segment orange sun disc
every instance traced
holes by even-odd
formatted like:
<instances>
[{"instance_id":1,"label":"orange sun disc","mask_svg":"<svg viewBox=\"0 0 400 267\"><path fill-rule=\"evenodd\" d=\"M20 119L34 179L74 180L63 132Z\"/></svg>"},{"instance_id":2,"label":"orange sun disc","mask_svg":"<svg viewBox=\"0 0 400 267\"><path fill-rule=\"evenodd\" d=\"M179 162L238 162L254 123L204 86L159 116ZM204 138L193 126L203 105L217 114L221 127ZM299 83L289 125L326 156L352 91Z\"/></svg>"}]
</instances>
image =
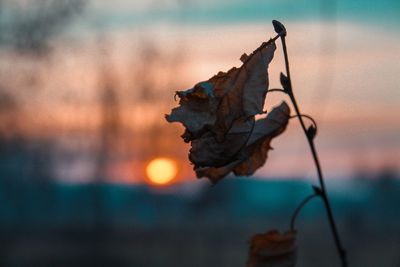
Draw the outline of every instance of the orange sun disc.
<instances>
[{"instance_id":1,"label":"orange sun disc","mask_svg":"<svg viewBox=\"0 0 400 267\"><path fill-rule=\"evenodd\" d=\"M146 167L146 173L147 177L153 184L160 185L165 185L170 183L176 176L178 172L178 168L176 163L173 159L165 158L156 158L152 160L151 160Z\"/></svg>"}]
</instances>

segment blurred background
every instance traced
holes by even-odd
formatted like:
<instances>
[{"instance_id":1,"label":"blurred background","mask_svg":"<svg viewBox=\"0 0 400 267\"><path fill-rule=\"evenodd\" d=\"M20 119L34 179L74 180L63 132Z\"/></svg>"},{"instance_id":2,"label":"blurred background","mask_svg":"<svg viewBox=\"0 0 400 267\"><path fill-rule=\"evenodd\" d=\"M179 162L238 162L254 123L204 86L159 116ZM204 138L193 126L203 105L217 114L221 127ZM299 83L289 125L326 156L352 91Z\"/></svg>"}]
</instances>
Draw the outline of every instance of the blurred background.
<instances>
[{"instance_id":1,"label":"blurred background","mask_svg":"<svg viewBox=\"0 0 400 267\"><path fill-rule=\"evenodd\" d=\"M312 115L320 125L316 141L342 239L348 250L350 266L400 266L400 105L400 2L396 0L296 0L250 0L134 0L0 0L0 266L245 266L248 250L248 241L253 234L273 229L288 230L291 214L302 199L312 193L311 185L317 183L311 156L298 122L293 119L284 134L275 140L266 165L252 177L229 177L216 186L195 178L187 157L189 147L179 137L183 130L182 125L166 123L163 115L175 106L174 91L190 88L196 83L240 64L239 58L244 52L249 53L275 34L270 20L277 19L285 23L294 90L303 113ZM299 254L298 266L340 266L322 203L315 199L304 210L297 222ZM279 44L269 71L271 88L279 87L279 73L284 70L281 46ZM275 93L267 95L266 110L286 99Z\"/></svg>"}]
</instances>

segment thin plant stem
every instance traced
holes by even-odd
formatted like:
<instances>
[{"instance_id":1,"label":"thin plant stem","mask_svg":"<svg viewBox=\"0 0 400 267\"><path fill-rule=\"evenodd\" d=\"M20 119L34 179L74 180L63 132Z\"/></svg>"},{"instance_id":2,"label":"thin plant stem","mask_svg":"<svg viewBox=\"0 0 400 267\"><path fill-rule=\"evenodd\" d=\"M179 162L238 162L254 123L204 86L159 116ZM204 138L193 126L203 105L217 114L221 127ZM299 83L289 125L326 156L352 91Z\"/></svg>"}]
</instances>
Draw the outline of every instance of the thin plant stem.
<instances>
[{"instance_id":1,"label":"thin plant stem","mask_svg":"<svg viewBox=\"0 0 400 267\"><path fill-rule=\"evenodd\" d=\"M298 118L302 128L307 138L308 142L316 168L321 191L322 192L321 197L323 201L327 214L330 226L334 239L337 250L343 267L348 267L347 261L346 252L341 243L334 218L331 206L328 198L324 180L322 171L319 160L318 155L316 151L314 141L312 136L308 135L307 129L293 93L289 64L288 55L286 44L285 35L286 37L286 30L284 34L280 35L281 39L284 56L286 72L289 84L289 88L288 93Z\"/></svg>"},{"instance_id":2,"label":"thin plant stem","mask_svg":"<svg viewBox=\"0 0 400 267\"><path fill-rule=\"evenodd\" d=\"M295 223L298 215L304 206L311 200L315 197L320 196L319 194L315 193L311 195L310 195L303 200L298 206L294 212L291 218L290 225L291 232L295 230Z\"/></svg>"},{"instance_id":3,"label":"thin plant stem","mask_svg":"<svg viewBox=\"0 0 400 267\"><path fill-rule=\"evenodd\" d=\"M281 92L286 93L284 89L274 88L273 89L269 89L268 88L267 93L274 92Z\"/></svg>"},{"instance_id":4,"label":"thin plant stem","mask_svg":"<svg viewBox=\"0 0 400 267\"><path fill-rule=\"evenodd\" d=\"M310 116L305 114L301 114L300 116L308 119L311 121L314 127L316 132L317 132L317 124L315 120ZM299 115L295 114L297 115L290 116L290 119L299 117Z\"/></svg>"}]
</instances>

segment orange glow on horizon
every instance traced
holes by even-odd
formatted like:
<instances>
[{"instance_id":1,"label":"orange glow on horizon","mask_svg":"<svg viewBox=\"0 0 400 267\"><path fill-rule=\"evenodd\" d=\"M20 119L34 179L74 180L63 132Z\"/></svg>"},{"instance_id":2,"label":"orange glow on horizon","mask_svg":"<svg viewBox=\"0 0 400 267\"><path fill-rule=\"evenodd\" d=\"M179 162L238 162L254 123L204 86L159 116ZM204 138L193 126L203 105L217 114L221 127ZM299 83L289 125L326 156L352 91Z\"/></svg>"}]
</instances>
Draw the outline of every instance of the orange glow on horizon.
<instances>
[{"instance_id":1,"label":"orange glow on horizon","mask_svg":"<svg viewBox=\"0 0 400 267\"><path fill-rule=\"evenodd\" d=\"M173 159L160 157L161 158L156 158L152 160L147 164L146 169L146 175L149 181L150 182L155 185L166 185L171 183L176 177L178 173L178 168L176 163Z\"/></svg>"}]
</instances>

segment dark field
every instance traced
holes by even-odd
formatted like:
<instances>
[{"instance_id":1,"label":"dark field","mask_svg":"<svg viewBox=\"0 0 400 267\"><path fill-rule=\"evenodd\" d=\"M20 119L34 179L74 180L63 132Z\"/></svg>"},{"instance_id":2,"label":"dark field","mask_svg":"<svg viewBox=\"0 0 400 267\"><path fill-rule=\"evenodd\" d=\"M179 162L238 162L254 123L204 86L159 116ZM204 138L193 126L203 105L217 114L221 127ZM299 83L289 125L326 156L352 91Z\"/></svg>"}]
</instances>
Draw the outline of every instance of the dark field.
<instances>
[{"instance_id":1,"label":"dark field","mask_svg":"<svg viewBox=\"0 0 400 267\"><path fill-rule=\"evenodd\" d=\"M41 185L24 183L1 185L1 266L199 266L245 266L249 238L255 233L272 229L287 230L291 214L299 201L311 191L306 182L278 181L262 181L232 178L215 187L210 187L204 183L179 185L163 190L156 190L143 186L126 187L113 185L96 186L47 184ZM379 180L361 179L346 181L346 189L339 184L331 185L332 203L342 237L347 248L350 266L400 266L400 239L398 203L400 203L400 183L387 174ZM339 264L323 208L317 199L304 209L298 220L298 266L335 266Z\"/></svg>"}]
</instances>

